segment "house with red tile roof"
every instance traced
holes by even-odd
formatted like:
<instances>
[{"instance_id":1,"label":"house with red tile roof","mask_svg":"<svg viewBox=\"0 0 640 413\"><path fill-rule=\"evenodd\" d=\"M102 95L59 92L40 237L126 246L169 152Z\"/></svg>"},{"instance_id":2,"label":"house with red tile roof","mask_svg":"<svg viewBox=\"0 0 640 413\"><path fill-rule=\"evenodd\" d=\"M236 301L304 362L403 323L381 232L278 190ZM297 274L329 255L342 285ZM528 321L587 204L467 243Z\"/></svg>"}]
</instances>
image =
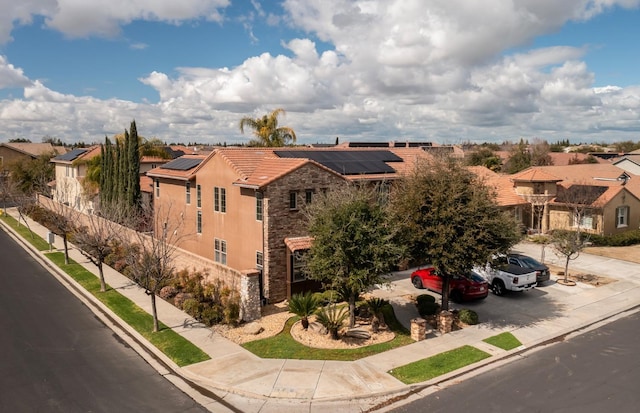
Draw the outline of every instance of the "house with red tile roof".
<instances>
[{"instance_id":1,"label":"house with red tile roof","mask_svg":"<svg viewBox=\"0 0 640 413\"><path fill-rule=\"evenodd\" d=\"M545 233L555 229L579 229L585 232L603 235L610 235L640 228L640 176L630 174L611 164L578 164L576 165L532 167L510 177L514 184L515 192L529 202L531 206L528 217L530 227Z\"/></svg>"},{"instance_id":2,"label":"house with red tile roof","mask_svg":"<svg viewBox=\"0 0 640 413\"><path fill-rule=\"evenodd\" d=\"M50 143L11 142L0 143L0 170L7 169L12 163L26 161L35 159L42 155L49 155L54 156L59 154L63 154L67 152L67 148L60 146L55 146Z\"/></svg>"},{"instance_id":3,"label":"house with red tile roof","mask_svg":"<svg viewBox=\"0 0 640 413\"><path fill-rule=\"evenodd\" d=\"M207 156L187 155L147 172L154 185L154 212L171 211L167 219L184 221L181 248L212 262L209 275L213 278L225 278L225 267L242 273L259 272L260 297L265 301L277 302L289 298L293 294L319 287L316 283L305 278L302 272L302 254L311 246L302 209L317 195L331 188L355 181L374 184L391 182L413 167L421 159L426 159L430 156L420 148L316 148L286 147L282 148L216 148Z\"/></svg>"}]
</instances>

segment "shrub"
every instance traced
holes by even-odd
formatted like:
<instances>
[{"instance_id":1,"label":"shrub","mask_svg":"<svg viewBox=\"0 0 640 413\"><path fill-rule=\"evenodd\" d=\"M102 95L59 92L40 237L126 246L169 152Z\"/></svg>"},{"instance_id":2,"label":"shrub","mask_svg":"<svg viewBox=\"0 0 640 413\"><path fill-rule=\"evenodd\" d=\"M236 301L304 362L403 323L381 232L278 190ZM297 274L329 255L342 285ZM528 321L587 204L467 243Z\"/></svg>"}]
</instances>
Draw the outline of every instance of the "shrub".
<instances>
[{"instance_id":1,"label":"shrub","mask_svg":"<svg viewBox=\"0 0 640 413\"><path fill-rule=\"evenodd\" d=\"M300 317L302 326L304 330L307 330L309 325L308 317L314 313L319 306L320 302L319 297L309 292L302 294L293 294L288 303L288 308L290 312Z\"/></svg>"},{"instance_id":2,"label":"shrub","mask_svg":"<svg viewBox=\"0 0 640 413\"><path fill-rule=\"evenodd\" d=\"M317 320L321 325L327 329L333 339L336 340L339 338L338 332L349 315L348 309L345 307L338 307L335 303L321 309L317 313Z\"/></svg>"},{"instance_id":3,"label":"shrub","mask_svg":"<svg viewBox=\"0 0 640 413\"><path fill-rule=\"evenodd\" d=\"M592 245L599 246L627 246L640 244L640 230L634 230L630 231L626 231L622 233L604 236L595 234L589 235L589 241Z\"/></svg>"},{"instance_id":4,"label":"shrub","mask_svg":"<svg viewBox=\"0 0 640 413\"><path fill-rule=\"evenodd\" d=\"M181 309L185 309L182 307L184 306L184 302L189 299L193 299L193 298L192 294L183 292L178 292L174 298L174 304L177 308Z\"/></svg>"},{"instance_id":5,"label":"shrub","mask_svg":"<svg viewBox=\"0 0 640 413\"><path fill-rule=\"evenodd\" d=\"M319 301L319 305L325 306L329 304L334 303L338 300L338 294L336 291L332 290L325 290L327 291L313 293L315 294L312 294L317 297Z\"/></svg>"},{"instance_id":6,"label":"shrub","mask_svg":"<svg viewBox=\"0 0 640 413\"><path fill-rule=\"evenodd\" d=\"M186 298L182 303L182 310L186 312L188 314L197 319L201 318L200 317L200 303L197 299L193 298Z\"/></svg>"},{"instance_id":7,"label":"shrub","mask_svg":"<svg viewBox=\"0 0 640 413\"><path fill-rule=\"evenodd\" d=\"M458 319L462 322L469 325L475 325L479 323L479 320L478 315L475 311L468 309L463 309L459 311L458 315Z\"/></svg>"},{"instance_id":8,"label":"shrub","mask_svg":"<svg viewBox=\"0 0 640 413\"><path fill-rule=\"evenodd\" d=\"M201 309L199 321L209 326L219 323L225 318L225 315L220 312L221 309L220 306L214 304L212 305L207 305Z\"/></svg>"},{"instance_id":9,"label":"shrub","mask_svg":"<svg viewBox=\"0 0 640 413\"><path fill-rule=\"evenodd\" d=\"M173 297L178 293L178 290L172 285L167 285L160 290L159 295L162 299L167 300L171 299Z\"/></svg>"},{"instance_id":10,"label":"shrub","mask_svg":"<svg viewBox=\"0 0 640 413\"><path fill-rule=\"evenodd\" d=\"M380 326L386 326L385 322L384 317L382 310L389 302L381 298L373 298L366 301L366 303L373 316L372 318L371 325L373 332L378 332Z\"/></svg>"},{"instance_id":11,"label":"shrub","mask_svg":"<svg viewBox=\"0 0 640 413\"><path fill-rule=\"evenodd\" d=\"M427 294L421 294L416 299L416 303L418 312L421 316L436 315L439 309L439 304L435 302L435 297Z\"/></svg>"}]
</instances>

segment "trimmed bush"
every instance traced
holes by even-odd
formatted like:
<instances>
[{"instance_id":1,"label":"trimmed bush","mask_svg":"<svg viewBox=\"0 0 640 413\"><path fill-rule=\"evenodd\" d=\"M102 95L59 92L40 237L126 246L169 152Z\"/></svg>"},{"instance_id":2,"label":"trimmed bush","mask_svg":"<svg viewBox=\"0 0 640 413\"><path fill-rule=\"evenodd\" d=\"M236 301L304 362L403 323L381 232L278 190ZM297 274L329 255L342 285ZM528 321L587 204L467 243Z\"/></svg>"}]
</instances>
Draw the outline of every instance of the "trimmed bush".
<instances>
[{"instance_id":1,"label":"trimmed bush","mask_svg":"<svg viewBox=\"0 0 640 413\"><path fill-rule=\"evenodd\" d=\"M435 302L437 300L433 296L426 294L420 294L416 299L416 303L419 315L424 316L434 315L438 312L440 305Z\"/></svg>"},{"instance_id":2,"label":"trimmed bush","mask_svg":"<svg viewBox=\"0 0 640 413\"><path fill-rule=\"evenodd\" d=\"M475 325L479 323L479 320L478 315L475 311L468 309L463 309L459 311L458 315L458 319L462 322L469 325Z\"/></svg>"}]
</instances>

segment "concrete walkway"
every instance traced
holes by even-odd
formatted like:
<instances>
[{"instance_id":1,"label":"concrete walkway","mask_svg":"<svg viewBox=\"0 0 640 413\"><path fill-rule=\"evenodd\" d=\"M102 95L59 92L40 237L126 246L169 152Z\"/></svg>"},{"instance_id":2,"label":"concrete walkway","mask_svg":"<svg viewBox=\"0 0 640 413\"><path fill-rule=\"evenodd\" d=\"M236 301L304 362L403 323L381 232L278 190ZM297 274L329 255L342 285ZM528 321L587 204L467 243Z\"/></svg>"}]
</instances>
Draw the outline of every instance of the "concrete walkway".
<instances>
[{"instance_id":1,"label":"concrete walkway","mask_svg":"<svg viewBox=\"0 0 640 413\"><path fill-rule=\"evenodd\" d=\"M570 264L572 269L611 277L618 281L596 288L580 284L576 287L566 287L554 283L532 291L536 293L504 299L491 295L480 303L470 303L468 307L478 311L481 316L481 324L443 335L432 333L423 341L351 362L312 360L262 359L198 323L185 313L162 300L157 300L160 320L209 354L211 360L180 368L88 294L46 260L25 241L24 246L95 312L164 375L211 411L272 412L281 413L307 411L312 412L328 409L333 412L353 412L380 409L387 401L413 397L434 385L495 362L634 308L640 305L640 265L608 258L584 254ZM483 361L429 381L408 387L387 373L392 369L466 344L472 345L493 355ZM395 274L390 286L374 291L376 295L388 298L394 306L398 319L406 326L417 314L415 307L407 301L406 294L412 292L407 286L408 272ZM112 268L105 267L106 283L150 313L150 301L142 289ZM507 352L481 341L504 331L510 331L523 343L522 347ZM515 317L503 316L502 306L520 306L536 306L536 316L532 319L528 310L514 311ZM72 247L70 257L92 272L97 274L97 268ZM540 257L540 246L521 243L517 249L536 258ZM27 218L28 225L33 232L46 239L48 230ZM63 246L58 237L53 247L59 251ZM11 208L8 213L18 220L17 210ZM15 238L20 239L11 229L2 225Z\"/></svg>"}]
</instances>

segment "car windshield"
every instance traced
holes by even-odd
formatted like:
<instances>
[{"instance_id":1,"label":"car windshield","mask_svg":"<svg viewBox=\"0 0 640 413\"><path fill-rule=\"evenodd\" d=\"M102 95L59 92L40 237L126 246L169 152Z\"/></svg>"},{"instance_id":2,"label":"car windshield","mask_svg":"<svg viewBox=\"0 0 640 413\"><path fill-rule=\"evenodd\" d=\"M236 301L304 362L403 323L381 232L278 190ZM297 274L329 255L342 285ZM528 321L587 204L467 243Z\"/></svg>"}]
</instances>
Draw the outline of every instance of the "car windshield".
<instances>
[{"instance_id":1,"label":"car windshield","mask_svg":"<svg viewBox=\"0 0 640 413\"><path fill-rule=\"evenodd\" d=\"M473 271L471 271L467 277L476 282L483 282L486 280L482 276Z\"/></svg>"},{"instance_id":2,"label":"car windshield","mask_svg":"<svg viewBox=\"0 0 640 413\"><path fill-rule=\"evenodd\" d=\"M530 257L523 256L519 258L527 268L532 268L541 267L542 265L541 263L534 259Z\"/></svg>"}]
</instances>

